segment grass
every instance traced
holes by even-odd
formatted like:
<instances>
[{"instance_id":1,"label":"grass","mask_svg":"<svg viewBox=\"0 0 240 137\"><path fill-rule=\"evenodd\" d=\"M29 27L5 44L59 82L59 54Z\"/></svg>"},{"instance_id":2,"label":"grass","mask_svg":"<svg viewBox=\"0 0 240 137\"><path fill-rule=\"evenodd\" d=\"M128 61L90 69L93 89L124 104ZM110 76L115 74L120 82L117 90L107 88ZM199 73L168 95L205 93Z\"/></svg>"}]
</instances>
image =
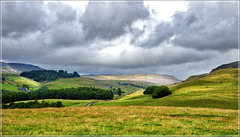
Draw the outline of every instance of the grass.
<instances>
[{"instance_id":1,"label":"grass","mask_svg":"<svg viewBox=\"0 0 240 137\"><path fill-rule=\"evenodd\" d=\"M52 82L46 84L46 86L50 89L56 89L76 87L94 87L103 89L107 90L111 88L109 87L116 88L114 89L120 88L126 93L131 93L136 91L142 88L132 86L128 86L117 84L120 83L130 83L140 85L147 87L148 86L153 85L153 83L145 82L128 81L116 80L97 80L86 78L66 78L64 79L59 79Z\"/></svg>"},{"instance_id":2,"label":"grass","mask_svg":"<svg viewBox=\"0 0 240 137\"><path fill-rule=\"evenodd\" d=\"M57 108L27 109L2 109L2 131L3 135L238 135L238 110L228 110L218 109L200 108L178 107L147 106L130 106L126 107L122 106L108 107L101 106L97 107L79 107Z\"/></svg>"},{"instance_id":3,"label":"grass","mask_svg":"<svg viewBox=\"0 0 240 137\"><path fill-rule=\"evenodd\" d=\"M64 106L67 107L82 107L86 105L88 103L92 101L98 101L96 100L75 100L61 99L44 99L45 102L49 102L50 103L54 102L61 101ZM29 100L27 101L20 101L14 103L24 102L35 101L33 100ZM41 99L42 100L37 100L40 102L43 100Z\"/></svg>"},{"instance_id":4,"label":"grass","mask_svg":"<svg viewBox=\"0 0 240 137\"><path fill-rule=\"evenodd\" d=\"M189 107L213 108L232 109L238 109L238 97L239 97L238 93L239 89L238 84L238 69L234 68L228 68L230 69L219 70L209 74L208 76L198 80L192 80L169 86L173 94L165 97L156 99L152 99L151 95L143 95L143 91L139 91L138 95L133 97L127 96L119 100L110 101L106 102L98 102L93 105L96 106L152 106L166 106Z\"/></svg>"},{"instance_id":5,"label":"grass","mask_svg":"<svg viewBox=\"0 0 240 137\"><path fill-rule=\"evenodd\" d=\"M18 91L18 87L14 85L3 83L2 82L2 87L0 87L4 90L13 91Z\"/></svg>"},{"instance_id":6,"label":"grass","mask_svg":"<svg viewBox=\"0 0 240 137\"><path fill-rule=\"evenodd\" d=\"M2 73L2 75L5 79L5 83L3 83L2 88L3 90L14 91L19 91L17 85L22 86L24 84L30 85L28 86L30 87L34 87L33 90L35 90L39 89L39 88L41 85L42 84L31 79L23 77L21 77L19 73Z\"/></svg>"}]
</instances>

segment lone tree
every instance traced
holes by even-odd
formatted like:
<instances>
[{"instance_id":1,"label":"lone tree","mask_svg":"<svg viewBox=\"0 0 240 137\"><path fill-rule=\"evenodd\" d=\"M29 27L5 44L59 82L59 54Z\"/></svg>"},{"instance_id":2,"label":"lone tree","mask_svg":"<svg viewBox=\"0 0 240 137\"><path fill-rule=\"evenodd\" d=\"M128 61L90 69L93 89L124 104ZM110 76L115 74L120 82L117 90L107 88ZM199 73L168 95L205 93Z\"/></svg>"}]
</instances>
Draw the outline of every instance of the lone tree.
<instances>
[{"instance_id":1,"label":"lone tree","mask_svg":"<svg viewBox=\"0 0 240 137\"><path fill-rule=\"evenodd\" d=\"M121 96L122 92L121 88L118 88L117 91L119 96Z\"/></svg>"}]
</instances>

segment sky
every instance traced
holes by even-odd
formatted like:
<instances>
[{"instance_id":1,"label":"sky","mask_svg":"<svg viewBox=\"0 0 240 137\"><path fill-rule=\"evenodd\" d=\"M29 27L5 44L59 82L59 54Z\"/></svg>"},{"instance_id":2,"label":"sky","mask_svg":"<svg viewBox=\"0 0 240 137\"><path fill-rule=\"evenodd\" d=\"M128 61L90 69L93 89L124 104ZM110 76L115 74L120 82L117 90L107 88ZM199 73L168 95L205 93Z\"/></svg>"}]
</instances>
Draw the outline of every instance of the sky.
<instances>
[{"instance_id":1,"label":"sky","mask_svg":"<svg viewBox=\"0 0 240 137\"><path fill-rule=\"evenodd\" d=\"M50 2L45 1L41 2L18 2L2 2L1 14L2 28L1 44L2 48L2 61L24 63L37 65L43 68L56 70L63 69L69 71L76 71L81 74L133 74L137 73L168 74L183 80L192 75L207 73L219 65L239 60L238 51L239 2L235 1L230 2L184 1L137 1L133 2L123 1L114 2L108 1L76 1L70 2L66 1Z\"/></svg>"}]
</instances>

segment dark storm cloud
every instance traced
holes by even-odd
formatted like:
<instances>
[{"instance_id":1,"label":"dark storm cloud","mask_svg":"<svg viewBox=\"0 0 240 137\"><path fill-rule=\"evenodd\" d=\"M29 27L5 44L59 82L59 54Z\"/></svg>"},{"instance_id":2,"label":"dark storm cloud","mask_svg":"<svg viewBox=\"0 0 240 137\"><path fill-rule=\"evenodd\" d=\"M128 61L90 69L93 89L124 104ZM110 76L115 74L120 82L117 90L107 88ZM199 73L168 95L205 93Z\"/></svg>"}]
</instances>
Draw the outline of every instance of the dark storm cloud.
<instances>
[{"instance_id":1,"label":"dark storm cloud","mask_svg":"<svg viewBox=\"0 0 240 137\"><path fill-rule=\"evenodd\" d=\"M15 2L3 2L2 5L2 35L5 37L9 36L16 37L22 36L27 33L29 33L35 31L42 30L45 26L44 15L44 8L43 10L44 4L41 2L21 2L23 3Z\"/></svg>"},{"instance_id":2,"label":"dark storm cloud","mask_svg":"<svg viewBox=\"0 0 240 137\"><path fill-rule=\"evenodd\" d=\"M125 33L125 27L129 27L135 20L147 18L149 15L149 13L146 7L144 7L143 2L89 2L89 3L83 15L80 19L80 23L82 23L84 29L87 34L87 39L93 39L96 37L98 37L109 40L117 37Z\"/></svg>"}]
</instances>

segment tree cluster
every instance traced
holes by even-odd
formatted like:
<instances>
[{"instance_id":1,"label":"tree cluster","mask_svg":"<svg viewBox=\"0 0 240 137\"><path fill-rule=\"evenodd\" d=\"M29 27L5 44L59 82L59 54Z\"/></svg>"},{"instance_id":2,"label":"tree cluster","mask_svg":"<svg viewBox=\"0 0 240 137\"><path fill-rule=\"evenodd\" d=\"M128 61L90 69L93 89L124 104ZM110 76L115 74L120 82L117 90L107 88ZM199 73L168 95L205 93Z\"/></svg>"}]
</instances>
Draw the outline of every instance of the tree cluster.
<instances>
[{"instance_id":1,"label":"tree cluster","mask_svg":"<svg viewBox=\"0 0 240 137\"><path fill-rule=\"evenodd\" d=\"M112 99L113 97L114 96L112 91L110 90L105 90L97 88L81 87L77 87L79 88L75 88L57 89L51 90L47 89L34 91L28 92L19 92L3 91L2 94L2 102L4 103L8 103L18 101L28 100L41 99L78 99L82 100L89 99Z\"/></svg>"},{"instance_id":2,"label":"tree cluster","mask_svg":"<svg viewBox=\"0 0 240 137\"><path fill-rule=\"evenodd\" d=\"M52 103L46 102L43 100L41 103L36 100L34 101L32 101L24 103L25 102L16 103L12 102L7 105L5 104L4 103L2 107L3 109L10 108L8 109L21 108L37 108L52 107L65 107L62 103L61 101L53 102Z\"/></svg>"},{"instance_id":3,"label":"tree cluster","mask_svg":"<svg viewBox=\"0 0 240 137\"><path fill-rule=\"evenodd\" d=\"M2 82L6 80L4 79L6 78L2 77Z\"/></svg>"},{"instance_id":4,"label":"tree cluster","mask_svg":"<svg viewBox=\"0 0 240 137\"><path fill-rule=\"evenodd\" d=\"M159 98L170 95L171 93L171 92L167 86L149 86L144 92L144 94L152 94L152 98Z\"/></svg>"},{"instance_id":5,"label":"tree cluster","mask_svg":"<svg viewBox=\"0 0 240 137\"><path fill-rule=\"evenodd\" d=\"M29 85L25 84L24 83L22 87L24 87L28 89L29 89Z\"/></svg>"},{"instance_id":6,"label":"tree cluster","mask_svg":"<svg viewBox=\"0 0 240 137\"><path fill-rule=\"evenodd\" d=\"M117 82L118 85L122 85L127 86L136 87L145 89L147 87L145 86L131 83L123 83Z\"/></svg>"},{"instance_id":7,"label":"tree cluster","mask_svg":"<svg viewBox=\"0 0 240 137\"><path fill-rule=\"evenodd\" d=\"M158 86L151 86L147 87L145 91L142 93L147 94L151 94L156 90Z\"/></svg>"},{"instance_id":8,"label":"tree cluster","mask_svg":"<svg viewBox=\"0 0 240 137\"><path fill-rule=\"evenodd\" d=\"M67 78L80 77L80 76L75 70L73 73L69 73L66 71L61 70L57 71L53 70L34 70L27 72L23 72L19 75L21 76L29 78L39 82L46 81L53 81L59 78Z\"/></svg>"}]
</instances>

